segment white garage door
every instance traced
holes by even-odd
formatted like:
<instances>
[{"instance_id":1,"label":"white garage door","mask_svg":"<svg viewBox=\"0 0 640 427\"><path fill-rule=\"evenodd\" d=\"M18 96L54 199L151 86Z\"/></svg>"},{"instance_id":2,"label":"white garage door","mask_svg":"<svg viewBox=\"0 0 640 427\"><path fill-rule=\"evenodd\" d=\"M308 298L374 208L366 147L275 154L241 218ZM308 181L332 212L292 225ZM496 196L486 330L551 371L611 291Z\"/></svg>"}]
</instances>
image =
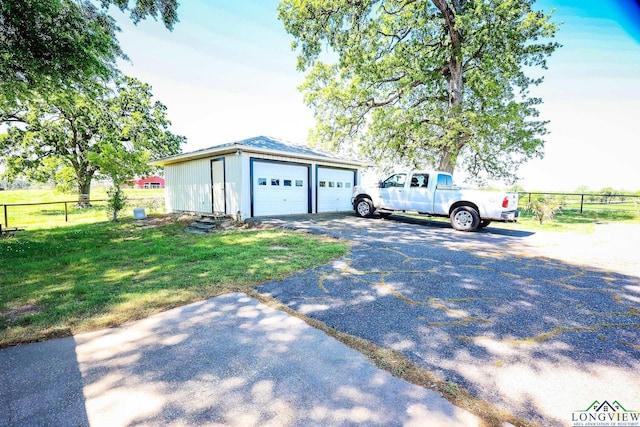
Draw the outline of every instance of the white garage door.
<instances>
[{"instance_id":1,"label":"white garage door","mask_svg":"<svg viewBox=\"0 0 640 427\"><path fill-rule=\"evenodd\" d=\"M308 167L281 163L253 161L253 180L252 184L253 192L253 216L275 215L305 213L309 213L309 196Z\"/></svg>"},{"instance_id":2,"label":"white garage door","mask_svg":"<svg viewBox=\"0 0 640 427\"><path fill-rule=\"evenodd\" d=\"M354 172L351 170L345 170L319 167L317 177L318 184L317 187L317 212L329 212L348 211L353 209L350 201L354 184Z\"/></svg>"}]
</instances>

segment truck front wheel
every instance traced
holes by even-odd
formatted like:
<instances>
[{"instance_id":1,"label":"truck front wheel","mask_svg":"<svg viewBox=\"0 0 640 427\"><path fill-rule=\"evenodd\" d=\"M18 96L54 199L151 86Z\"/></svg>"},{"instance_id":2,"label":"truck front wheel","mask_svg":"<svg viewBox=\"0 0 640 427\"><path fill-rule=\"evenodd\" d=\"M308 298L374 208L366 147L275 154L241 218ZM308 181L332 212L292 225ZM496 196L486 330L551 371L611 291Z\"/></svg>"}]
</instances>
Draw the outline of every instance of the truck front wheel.
<instances>
[{"instance_id":1,"label":"truck front wheel","mask_svg":"<svg viewBox=\"0 0 640 427\"><path fill-rule=\"evenodd\" d=\"M480 223L480 217L478 212L473 208L469 206L459 206L452 211L450 216L450 220L453 228L457 230L470 232L471 231L475 231L478 227Z\"/></svg>"},{"instance_id":2,"label":"truck front wheel","mask_svg":"<svg viewBox=\"0 0 640 427\"><path fill-rule=\"evenodd\" d=\"M374 206L370 199L363 198L357 200L355 206L355 212L359 217L368 218L372 216L374 211Z\"/></svg>"}]
</instances>

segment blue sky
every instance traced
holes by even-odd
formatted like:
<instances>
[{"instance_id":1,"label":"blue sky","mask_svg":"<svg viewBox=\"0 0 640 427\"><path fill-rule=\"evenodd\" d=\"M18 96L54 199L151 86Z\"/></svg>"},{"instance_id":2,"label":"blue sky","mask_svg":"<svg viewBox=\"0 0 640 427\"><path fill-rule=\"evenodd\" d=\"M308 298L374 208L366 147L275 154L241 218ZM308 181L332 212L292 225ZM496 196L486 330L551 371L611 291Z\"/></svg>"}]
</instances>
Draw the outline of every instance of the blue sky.
<instances>
[{"instance_id":1,"label":"blue sky","mask_svg":"<svg viewBox=\"0 0 640 427\"><path fill-rule=\"evenodd\" d=\"M305 144L309 129L314 125L312 113L304 104L297 88L304 76L295 70L296 55L290 48L292 40L277 19L277 0L188 0L179 6L180 21L170 33L159 22L147 21L135 26L122 15L115 13L122 30L120 43L132 62L121 62L122 71L152 85L157 98L167 106L174 132L187 136L189 142L182 149L188 151L258 135L267 135ZM640 4L635 0L539 0L535 6L548 12L555 7L554 21L562 23L557 39L563 45L549 60L544 83L533 91L545 101L540 108L542 118L550 121L544 159L531 161L520 169L521 184L528 190L573 190L581 184L596 190L606 187L640 191Z\"/></svg>"}]
</instances>

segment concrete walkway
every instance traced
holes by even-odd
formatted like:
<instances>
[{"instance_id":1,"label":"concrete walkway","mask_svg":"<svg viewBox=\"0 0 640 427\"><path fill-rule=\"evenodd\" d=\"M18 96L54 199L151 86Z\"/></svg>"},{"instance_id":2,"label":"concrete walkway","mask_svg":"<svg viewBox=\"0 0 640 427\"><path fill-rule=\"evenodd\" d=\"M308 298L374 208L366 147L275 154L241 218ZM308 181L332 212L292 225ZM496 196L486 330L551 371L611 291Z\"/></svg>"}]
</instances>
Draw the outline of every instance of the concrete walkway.
<instances>
[{"instance_id":1,"label":"concrete walkway","mask_svg":"<svg viewBox=\"0 0 640 427\"><path fill-rule=\"evenodd\" d=\"M171 310L121 327L0 350L0 426L50 425L101 426L157 425L306 426L347 426L351 425L384 426L470 426L480 424L476 417L452 405L436 393L408 383L376 368L365 357L296 318L266 306L243 294L235 293Z\"/></svg>"}]
</instances>

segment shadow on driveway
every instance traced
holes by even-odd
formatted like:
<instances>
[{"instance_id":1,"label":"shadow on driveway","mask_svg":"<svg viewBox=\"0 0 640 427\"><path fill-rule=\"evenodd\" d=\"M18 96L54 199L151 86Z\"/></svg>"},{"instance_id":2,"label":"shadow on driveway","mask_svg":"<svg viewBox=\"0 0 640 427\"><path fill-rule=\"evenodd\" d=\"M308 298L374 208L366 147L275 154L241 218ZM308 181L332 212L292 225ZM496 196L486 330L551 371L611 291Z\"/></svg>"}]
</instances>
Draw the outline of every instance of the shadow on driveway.
<instances>
[{"instance_id":1,"label":"shadow on driveway","mask_svg":"<svg viewBox=\"0 0 640 427\"><path fill-rule=\"evenodd\" d=\"M307 217L271 219L264 222L345 239L356 243L347 256L331 263L258 288L259 292L274 297L288 306L337 330L366 339L380 346L401 351L417 364L447 380L459 383L475 395L519 416L544 425L570 425L572 412L584 409L595 400L616 400L627 407L640 408L640 277L526 255L528 233L491 227L478 233L457 233L448 224L402 217L389 220L357 218L349 214Z\"/></svg>"},{"instance_id":2,"label":"shadow on driveway","mask_svg":"<svg viewBox=\"0 0 640 427\"><path fill-rule=\"evenodd\" d=\"M479 426L478 418L452 405L436 393L408 383L378 369L362 355L306 324L301 320L267 306L241 293L235 293L184 306L115 328L1 350L2 383L0 387L0 425L17 426L33 425L120 426L155 425L303 426L393 426L410 425L449 426Z\"/></svg>"}]
</instances>

